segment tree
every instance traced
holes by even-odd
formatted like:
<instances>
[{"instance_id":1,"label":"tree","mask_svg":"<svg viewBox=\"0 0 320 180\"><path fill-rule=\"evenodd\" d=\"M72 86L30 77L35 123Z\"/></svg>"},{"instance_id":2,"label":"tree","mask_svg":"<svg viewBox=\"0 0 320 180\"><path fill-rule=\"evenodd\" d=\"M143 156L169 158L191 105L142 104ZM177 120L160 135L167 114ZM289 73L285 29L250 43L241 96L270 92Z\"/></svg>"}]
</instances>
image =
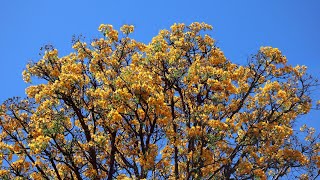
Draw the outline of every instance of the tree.
<instances>
[{"instance_id":1,"label":"tree","mask_svg":"<svg viewBox=\"0 0 320 180\"><path fill-rule=\"evenodd\" d=\"M303 126L300 133L294 126L299 117L309 112L312 107L311 90L317 85L317 81L307 75L305 66L292 66L287 64L287 60L277 48L263 47L249 59L247 65L237 65L227 59L211 37L203 32L213 28L209 25L202 23L193 23L188 26L181 24L174 24L170 30L163 30L147 45L129 38L129 34L133 32L133 26L125 25L121 28L121 38L111 25L100 25L99 30L104 36L95 40L89 45L79 39L75 40L73 44L74 52L63 57L58 56L58 50L46 45L43 57L37 62L30 62L23 73L25 81L31 83L31 79L36 77L40 79L39 83L30 86L26 89L27 99L13 98L6 101L1 107L1 126L0 145L1 165L0 176L4 179L128 179L271 179L289 178L314 179L319 178L320 158L320 149L319 136L315 134L314 128Z\"/></svg>"}]
</instances>

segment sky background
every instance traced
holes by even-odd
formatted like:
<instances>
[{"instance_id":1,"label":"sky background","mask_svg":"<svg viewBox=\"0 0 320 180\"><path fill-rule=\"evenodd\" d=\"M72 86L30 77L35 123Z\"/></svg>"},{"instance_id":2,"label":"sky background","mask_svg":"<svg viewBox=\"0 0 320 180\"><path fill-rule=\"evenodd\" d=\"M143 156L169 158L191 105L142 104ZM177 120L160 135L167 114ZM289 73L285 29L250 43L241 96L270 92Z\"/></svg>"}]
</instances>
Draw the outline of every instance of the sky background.
<instances>
[{"instance_id":1,"label":"sky background","mask_svg":"<svg viewBox=\"0 0 320 180\"><path fill-rule=\"evenodd\" d=\"M147 44L161 29L169 29L172 24L178 22L189 24L196 21L203 22L213 25L214 29L210 34L217 40L217 44L224 52L228 59L239 64L245 64L250 55L256 53L261 46L269 46L278 47L288 59L290 65L304 64L309 67L309 73L316 77L320 78L320 55L320 0L270 0L266 1L248 0L196 0L160 0L156 1L148 0L141 1L137 0L108 1L98 0L41 0L1 0L0 7L0 80L2 88L0 88L0 103L11 96L25 96L24 90L28 85L23 82L21 74L27 62L31 60L36 61L40 58L39 53L42 46L48 44L52 44L59 50L60 56L70 54L72 35L84 35L88 41L100 35L97 29L100 24L113 24L116 29L125 24L134 24L135 32L132 37ZM306 123L313 126L320 132L320 113L314 111L302 118L301 123ZM320 90L313 92L313 98L320 99Z\"/></svg>"}]
</instances>

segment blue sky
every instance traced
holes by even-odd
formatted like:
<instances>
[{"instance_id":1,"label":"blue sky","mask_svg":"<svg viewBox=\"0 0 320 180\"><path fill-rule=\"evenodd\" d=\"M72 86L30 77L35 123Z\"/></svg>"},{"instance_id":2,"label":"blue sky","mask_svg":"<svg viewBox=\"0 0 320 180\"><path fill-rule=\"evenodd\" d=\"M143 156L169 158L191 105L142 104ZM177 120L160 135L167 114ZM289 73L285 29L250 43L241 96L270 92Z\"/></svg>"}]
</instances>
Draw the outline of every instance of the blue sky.
<instances>
[{"instance_id":1,"label":"blue sky","mask_svg":"<svg viewBox=\"0 0 320 180\"><path fill-rule=\"evenodd\" d=\"M270 0L266 1L248 0L227 0L223 1L211 0L165 0L157 1L147 0L143 1L135 0L110 1L96 0L89 1L81 0L57 0L53 1L17 0L2 0L0 7L0 78L1 82L0 95L1 102L11 96L24 96L24 89L28 86L22 81L21 72L29 60L38 61L40 47L46 44L53 44L64 55L70 54L72 35L83 34L88 41L99 36L97 29L101 23L112 24L117 28L124 24L132 24L136 27L133 36L136 40L147 43L157 34L160 29L169 28L174 22L182 22L188 24L195 21L206 22L215 28L211 34L217 41L219 46L230 60L239 64L244 64L249 56L254 53L262 46L272 46L277 47L285 54L292 65L303 64L309 66L309 72L320 79L320 63L319 59L320 45L320 1L316 0ZM319 112L313 112L303 120L320 130ZM320 99L319 91L315 91L313 96Z\"/></svg>"}]
</instances>

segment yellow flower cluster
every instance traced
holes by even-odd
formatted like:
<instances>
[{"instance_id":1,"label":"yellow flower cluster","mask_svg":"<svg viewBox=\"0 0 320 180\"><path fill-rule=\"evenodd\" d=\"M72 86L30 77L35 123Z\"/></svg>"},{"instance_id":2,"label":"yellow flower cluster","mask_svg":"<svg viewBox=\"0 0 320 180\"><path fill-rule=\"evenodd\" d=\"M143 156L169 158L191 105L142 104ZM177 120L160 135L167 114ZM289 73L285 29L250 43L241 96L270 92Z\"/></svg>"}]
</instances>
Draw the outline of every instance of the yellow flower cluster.
<instances>
[{"instance_id":1,"label":"yellow flower cluster","mask_svg":"<svg viewBox=\"0 0 320 180\"><path fill-rule=\"evenodd\" d=\"M30 142L32 143L29 143L29 146L33 154L37 154L43 151L46 147L51 138L46 136L41 135L37 137Z\"/></svg>"},{"instance_id":2,"label":"yellow flower cluster","mask_svg":"<svg viewBox=\"0 0 320 180\"><path fill-rule=\"evenodd\" d=\"M266 57L270 58L270 60L275 62L277 63L286 64L287 62L287 61L286 57L282 55L281 51L277 48L269 47L261 47L260 50L262 53L266 55Z\"/></svg>"},{"instance_id":3,"label":"yellow flower cluster","mask_svg":"<svg viewBox=\"0 0 320 180\"><path fill-rule=\"evenodd\" d=\"M112 25L108 24L101 24L98 29L101 32L107 37L111 39L110 40L114 41L118 41L118 31L114 30Z\"/></svg>"},{"instance_id":4,"label":"yellow flower cluster","mask_svg":"<svg viewBox=\"0 0 320 180\"><path fill-rule=\"evenodd\" d=\"M120 28L121 32L123 32L125 34L129 34L133 32L134 30L134 26L132 25L124 25Z\"/></svg>"}]
</instances>

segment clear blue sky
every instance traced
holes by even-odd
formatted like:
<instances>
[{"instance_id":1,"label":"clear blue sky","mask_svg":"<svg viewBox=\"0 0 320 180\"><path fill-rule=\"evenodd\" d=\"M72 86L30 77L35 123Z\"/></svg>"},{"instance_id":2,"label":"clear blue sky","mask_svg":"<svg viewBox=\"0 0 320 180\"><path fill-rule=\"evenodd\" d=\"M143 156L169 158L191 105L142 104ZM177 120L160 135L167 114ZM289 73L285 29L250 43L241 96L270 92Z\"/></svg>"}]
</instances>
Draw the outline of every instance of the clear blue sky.
<instances>
[{"instance_id":1,"label":"clear blue sky","mask_svg":"<svg viewBox=\"0 0 320 180\"><path fill-rule=\"evenodd\" d=\"M53 44L64 56L70 52L72 35L83 34L89 40L98 36L97 28L102 23L112 24L117 28L124 24L133 24L136 28L133 38L147 43L161 29L168 28L175 22L182 22L188 24L195 21L205 22L214 26L214 30L211 34L217 41L219 46L230 60L243 65L250 54L254 54L261 46L271 46L278 47L285 54L292 65L303 64L309 66L309 73L320 78L320 44L320 0L270 0L266 1L248 0L201 0L160 0L156 1L148 0L141 1L135 0L112 1L108 0L40 0L2 0L0 7L0 78L1 82L0 95L1 102L11 96L24 96L24 88L28 86L22 81L21 73L29 59L38 60L39 47L49 43ZM308 124L314 125L319 132L320 124L319 112L313 112L303 119L308 119ZM313 96L320 99L319 91L315 91Z\"/></svg>"}]
</instances>

